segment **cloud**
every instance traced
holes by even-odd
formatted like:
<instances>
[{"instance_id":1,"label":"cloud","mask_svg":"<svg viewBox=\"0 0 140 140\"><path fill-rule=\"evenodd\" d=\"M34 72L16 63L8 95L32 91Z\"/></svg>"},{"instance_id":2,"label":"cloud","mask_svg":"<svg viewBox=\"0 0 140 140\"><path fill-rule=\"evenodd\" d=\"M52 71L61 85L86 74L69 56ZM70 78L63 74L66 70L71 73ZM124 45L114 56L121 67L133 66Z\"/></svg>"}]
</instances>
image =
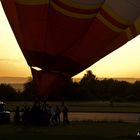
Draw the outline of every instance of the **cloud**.
<instances>
[{"instance_id":1,"label":"cloud","mask_svg":"<svg viewBox=\"0 0 140 140\"><path fill-rule=\"evenodd\" d=\"M10 58L0 58L0 62L22 62L23 61L24 63L25 60L21 58L14 59Z\"/></svg>"}]
</instances>

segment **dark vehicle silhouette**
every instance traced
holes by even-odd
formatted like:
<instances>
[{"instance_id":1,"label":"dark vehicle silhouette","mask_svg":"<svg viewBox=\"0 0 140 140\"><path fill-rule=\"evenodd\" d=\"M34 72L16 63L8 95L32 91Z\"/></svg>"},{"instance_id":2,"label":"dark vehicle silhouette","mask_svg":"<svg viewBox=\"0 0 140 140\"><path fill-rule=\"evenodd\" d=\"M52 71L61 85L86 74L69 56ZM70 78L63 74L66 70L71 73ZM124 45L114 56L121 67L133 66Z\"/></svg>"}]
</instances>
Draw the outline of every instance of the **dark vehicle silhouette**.
<instances>
[{"instance_id":1,"label":"dark vehicle silhouette","mask_svg":"<svg viewBox=\"0 0 140 140\"><path fill-rule=\"evenodd\" d=\"M0 124L3 123L10 123L10 112L6 110L6 104L4 102L0 101Z\"/></svg>"}]
</instances>

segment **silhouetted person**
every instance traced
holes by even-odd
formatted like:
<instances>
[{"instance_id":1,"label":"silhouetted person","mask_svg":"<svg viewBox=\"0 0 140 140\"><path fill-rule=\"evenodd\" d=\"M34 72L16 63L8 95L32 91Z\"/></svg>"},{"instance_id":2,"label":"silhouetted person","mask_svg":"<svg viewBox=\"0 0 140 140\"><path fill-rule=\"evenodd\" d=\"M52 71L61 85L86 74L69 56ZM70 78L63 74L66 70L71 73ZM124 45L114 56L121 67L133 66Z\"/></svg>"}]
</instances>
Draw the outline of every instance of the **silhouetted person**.
<instances>
[{"instance_id":1,"label":"silhouetted person","mask_svg":"<svg viewBox=\"0 0 140 140\"><path fill-rule=\"evenodd\" d=\"M26 107L25 105L22 117L22 121L24 125L25 124L29 123L30 119L30 109L27 105Z\"/></svg>"},{"instance_id":2,"label":"silhouetted person","mask_svg":"<svg viewBox=\"0 0 140 140\"><path fill-rule=\"evenodd\" d=\"M59 124L60 124L61 120L60 122L60 114L61 112L58 106L56 106L56 123Z\"/></svg>"},{"instance_id":3,"label":"silhouetted person","mask_svg":"<svg viewBox=\"0 0 140 140\"><path fill-rule=\"evenodd\" d=\"M64 97L62 97L61 104L61 106L64 106Z\"/></svg>"},{"instance_id":4,"label":"silhouetted person","mask_svg":"<svg viewBox=\"0 0 140 140\"><path fill-rule=\"evenodd\" d=\"M35 101L35 102L32 107L31 112L31 116L32 118L31 119L32 123L37 124L39 124L40 120L40 112L41 114L40 102L39 101Z\"/></svg>"},{"instance_id":5,"label":"silhouetted person","mask_svg":"<svg viewBox=\"0 0 140 140\"><path fill-rule=\"evenodd\" d=\"M138 116L139 124L140 122L140 114L139 112Z\"/></svg>"},{"instance_id":6,"label":"silhouetted person","mask_svg":"<svg viewBox=\"0 0 140 140\"><path fill-rule=\"evenodd\" d=\"M113 107L114 99L112 97L110 100L110 106Z\"/></svg>"},{"instance_id":7,"label":"silhouetted person","mask_svg":"<svg viewBox=\"0 0 140 140\"><path fill-rule=\"evenodd\" d=\"M53 124L53 127L56 123L56 112L54 108L50 106L50 113L51 117L50 120L52 126Z\"/></svg>"},{"instance_id":8,"label":"silhouetted person","mask_svg":"<svg viewBox=\"0 0 140 140\"><path fill-rule=\"evenodd\" d=\"M43 102L42 109L42 111L46 111L47 109L47 99L45 98Z\"/></svg>"},{"instance_id":9,"label":"silhouetted person","mask_svg":"<svg viewBox=\"0 0 140 140\"><path fill-rule=\"evenodd\" d=\"M68 110L66 106L65 105L62 111L63 113L63 124L69 124L68 115Z\"/></svg>"},{"instance_id":10,"label":"silhouetted person","mask_svg":"<svg viewBox=\"0 0 140 140\"><path fill-rule=\"evenodd\" d=\"M19 124L20 122L20 113L19 106L17 106L15 111L14 120L15 124Z\"/></svg>"}]
</instances>

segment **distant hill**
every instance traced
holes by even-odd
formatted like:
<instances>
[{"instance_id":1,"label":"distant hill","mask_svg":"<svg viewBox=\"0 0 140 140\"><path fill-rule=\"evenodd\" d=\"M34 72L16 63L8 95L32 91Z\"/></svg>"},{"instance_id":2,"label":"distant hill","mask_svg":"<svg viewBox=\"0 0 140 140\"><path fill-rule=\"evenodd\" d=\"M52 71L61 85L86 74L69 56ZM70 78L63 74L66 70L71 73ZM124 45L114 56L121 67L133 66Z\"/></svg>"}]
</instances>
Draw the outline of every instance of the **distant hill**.
<instances>
[{"instance_id":1,"label":"distant hill","mask_svg":"<svg viewBox=\"0 0 140 140\"><path fill-rule=\"evenodd\" d=\"M26 83L29 79L29 77L0 77L0 83L14 84L22 84Z\"/></svg>"},{"instance_id":2,"label":"distant hill","mask_svg":"<svg viewBox=\"0 0 140 140\"><path fill-rule=\"evenodd\" d=\"M130 83L133 83L137 81L140 81L140 78L112 78L112 79L120 81L126 81ZM101 79L105 79L103 78L98 78Z\"/></svg>"},{"instance_id":3,"label":"distant hill","mask_svg":"<svg viewBox=\"0 0 140 140\"><path fill-rule=\"evenodd\" d=\"M25 83L31 78L27 77L0 77L0 85L1 83L8 84L9 84L18 91L23 91L24 86L24 82Z\"/></svg>"},{"instance_id":4,"label":"distant hill","mask_svg":"<svg viewBox=\"0 0 140 140\"><path fill-rule=\"evenodd\" d=\"M17 84L23 84L27 82L30 78L31 77L0 77L0 83L14 84L12 85ZM140 81L140 78L112 78L113 79L120 81L126 81L132 83L134 83L136 81ZM82 78L73 78L73 81L79 82L81 79ZM109 78L101 78L97 77L98 80L109 79L111 79Z\"/></svg>"},{"instance_id":5,"label":"distant hill","mask_svg":"<svg viewBox=\"0 0 140 140\"><path fill-rule=\"evenodd\" d=\"M134 83L136 81L140 81L140 78L112 78L112 79L120 81L126 81L130 83ZM82 78L73 78L73 81L79 82L81 79ZM98 80L109 79L111 78L97 78Z\"/></svg>"}]
</instances>

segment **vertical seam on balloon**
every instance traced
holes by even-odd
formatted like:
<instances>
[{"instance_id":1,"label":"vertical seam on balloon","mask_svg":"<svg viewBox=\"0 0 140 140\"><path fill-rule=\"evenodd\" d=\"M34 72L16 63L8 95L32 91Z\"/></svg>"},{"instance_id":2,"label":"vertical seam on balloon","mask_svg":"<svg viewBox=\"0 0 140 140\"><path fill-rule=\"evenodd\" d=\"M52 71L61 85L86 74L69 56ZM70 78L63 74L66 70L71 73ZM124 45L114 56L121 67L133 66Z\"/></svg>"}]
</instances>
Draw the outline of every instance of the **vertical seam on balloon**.
<instances>
[{"instance_id":1,"label":"vertical seam on balloon","mask_svg":"<svg viewBox=\"0 0 140 140\"><path fill-rule=\"evenodd\" d=\"M133 35L129 27L128 29L127 27L126 32L125 30L128 40L131 40L133 37Z\"/></svg>"},{"instance_id":2,"label":"vertical seam on balloon","mask_svg":"<svg viewBox=\"0 0 140 140\"><path fill-rule=\"evenodd\" d=\"M129 27L133 35L133 37L137 36L138 34L134 24L133 24Z\"/></svg>"},{"instance_id":3,"label":"vertical seam on balloon","mask_svg":"<svg viewBox=\"0 0 140 140\"><path fill-rule=\"evenodd\" d=\"M134 23L134 25L138 34L140 34L140 16Z\"/></svg>"},{"instance_id":4,"label":"vertical seam on balloon","mask_svg":"<svg viewBox=\"0 0 140 140\"><path fill-rule=\"evenodd\" d=\"M47 31L49 28L50 24L49 20L50 16L50 9L51 5L50 0L48 0L48 13L47 18L48 22L46 23L47 25L46 26L46 36L47 36L49 36L50 33L48 32ZM44 46L43 51L44 49L45 53L48 48L46 47L49 45L47 45L49 41L48 41L47 37L46 38L46 39L44 43Z\"/></svg>"}]
</instances>

